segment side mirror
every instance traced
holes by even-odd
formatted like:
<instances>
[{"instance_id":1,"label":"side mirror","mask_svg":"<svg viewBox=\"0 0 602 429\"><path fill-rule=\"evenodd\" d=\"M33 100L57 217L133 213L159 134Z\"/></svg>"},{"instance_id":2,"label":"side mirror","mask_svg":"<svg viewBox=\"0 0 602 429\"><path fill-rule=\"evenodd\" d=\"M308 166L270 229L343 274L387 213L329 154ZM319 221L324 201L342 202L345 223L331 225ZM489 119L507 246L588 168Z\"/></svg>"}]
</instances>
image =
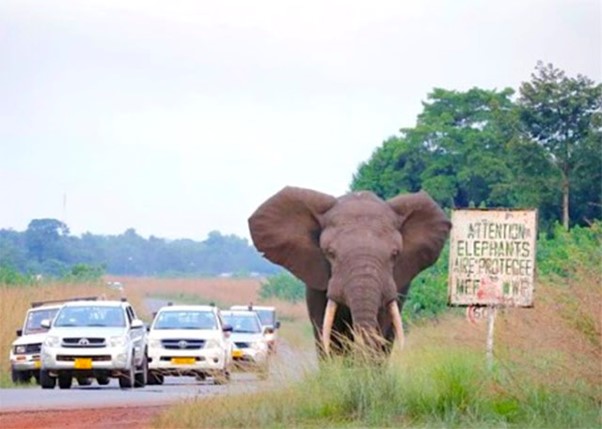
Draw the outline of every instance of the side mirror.
<instances>
[{"instance_id":1,"label":"side mirror","mask_svg":"<svg viewBox=\"0 0 602 429\"><path fill-rule=\"evenodd\" d=\"M131 323L131 327L132 329L136 329L143 328L144 327L144 323L142 320L138 319L134 319Z\"/></svg>"},{"instance_id":2,"label":"side mirror","mask_svg":"<svg viewBox=\"0 0 602 429\"><path fill-rule=\"evenodd\" d=\"M145 327L147 332L150 332L151 328L151 327L150 325L146 325Z\"/></svg>"},{"instance_id":3,"label":"side mirror","mask_svg":"<svg viewBox=\"0 0 602 429\"><path fill-rule=\"evenodd\" d=\"M275 325L275 329L279 329L281 325L281 322L280 321L276 321Z\"/></svg>"},{"instance_id":4,"label":"side mirror","mask_svg":"<svg viewBox=\"0 0 602 429\"><path fill-rule=\"evenodd\" d=\"M41 327L46 329L50 329L51 325L51 321L49 319L45 319L41 321L40 325Z\"/></svg>"},{"instance_id":5,"label":"side mirror","mask_svg":"<svg viewBox=\"0 0 602 429\"><path fill-rule=\"evenodd\" d=\"M21 330L23 329L20 329L16 330L16 336L18 337L22 336L23 331Z\"/></svg>"}]
</instances>

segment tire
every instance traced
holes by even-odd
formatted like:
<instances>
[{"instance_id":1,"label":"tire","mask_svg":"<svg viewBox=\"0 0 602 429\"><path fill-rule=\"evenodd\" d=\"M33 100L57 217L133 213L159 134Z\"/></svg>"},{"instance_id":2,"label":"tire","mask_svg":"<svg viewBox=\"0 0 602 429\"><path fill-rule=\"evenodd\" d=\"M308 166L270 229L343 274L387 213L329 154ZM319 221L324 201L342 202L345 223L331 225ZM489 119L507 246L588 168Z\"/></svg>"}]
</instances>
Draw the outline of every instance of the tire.
<instances>
[{"instance_id":1,"label":"tire","mask_svg":"<svg viewBox=\"0 0 602 429\"><path fill-rule=\"evenodd\" d=\"M88 386L92 384L92 379L87 377L78 377L77 380L77 382L79 386Z\"/></svg>"},{"instance_id":2,"label":"tire","mask_svg":"<svg viewBox=\"0 0 602 429\"><path fill-rule=\"evenodd\" d=\"M201 382L206 380L206 375L203 373L197 373L195 377L196 381L197 381Z\"/></svg>"},{"instance_id":3,"label":"tire","mask_svg":"<svg viewBox=\"0 0 602 429\"><path fill-rule=\"evenodd\" d=\"M102 386L108 385L110 382L110 378L107 376L98 376L97 379L97 383Z\"/></svg>"},{"instance_id":4,"label":"tire","mask_svg":"<svg viewBox=\"0 0 602 429\"><path fill-rule=\"evenodd\" d=\"M70 374L59 374L58 376L58 380L59 388L62 389L70 389L72 385L73 379L72 375Z\"/></svg>"},{"instance_id":5,"label":"tire","mask_svg":"<svg viewBox=\"0 0 602 429\"><path fill-rule=\"evenodd\" d=\"M40 370L40 384L43 389L54 389L56 384L56 378L50 376L47 370Z\"/></svg>"},{"instance_id":6,"label":"tire","mask_svg":"<svg viewBox=\"0 0 602 429\"><path fill-rule=\"evenodd\" d=\"M148 385L162 385L164 382L164 376L161 374L157 373L153 371L149 371L148 376Z\"/></svg>"},{"instance_id":7,"label":"tire","mask_svg":"<svg viewBox=\"0 0 602 429\"><path fill-rule=\"evenodd\" d=\"M13 369L11 369L11 378L13 383L18 384L24 384L29 383L31 376L31 375L30 371L20 371Z\"/></svg>"},{"instance_id":8,"label":"tire","mask_svg":"<svg viewBox=\"0 0 602 429\"><path fill-rule=\"evenodd\" d=\"M214 378L214 384L217 385L224 385L230 382L230 372L226 370L222 370L220 373L215 375Z\"/></svg>"},{"instance_id":9,"label":"tire","mask_svg":"<svg viewBox=\"0 0 602 429\"><path fill-rule=\"evenodd\" d=\"M143 358L143 362L141 366L141 368L139 368L139 372L136 373L134 378L135 380L134 387L137 388L145 387L147 385L148 381L148 362L146 354Z\"/></svg>"},{"instance_id":10,"label":"tire","mask_svg":"<svg viewBox=\"0 0 602 429\"><path fill-rule=\"evenodd\" d=\"M135 371L134 356L132 351L132 359L129 370L125 370L118 376L120 388L132 388L135 383Z\"/></svg>"}]
</instances>

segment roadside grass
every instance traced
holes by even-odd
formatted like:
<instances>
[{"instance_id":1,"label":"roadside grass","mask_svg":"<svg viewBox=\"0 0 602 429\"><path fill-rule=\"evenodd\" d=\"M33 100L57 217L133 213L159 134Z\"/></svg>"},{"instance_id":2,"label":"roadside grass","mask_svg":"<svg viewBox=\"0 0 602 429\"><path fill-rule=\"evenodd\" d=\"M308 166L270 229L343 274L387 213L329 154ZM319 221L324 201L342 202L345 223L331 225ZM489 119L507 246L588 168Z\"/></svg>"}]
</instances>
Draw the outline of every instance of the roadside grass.
<instances>
[{"instance_id":1,"label":"roadside grass","mask_svg":"<svg viewBox=\"0 0 602 429\"><path fill-rule=\"evenodd\" d=\"M119 291L111 290L99 284L74 284L44 283L37 285L30 285L17 287L0 284L0 381L0 387L15 387L11 380L10 369L10 363L8 358L12 342L16 339L16 330L22 328L25 315L32 302L76 297L93 296L104 296L108 299L119 299Z\"/></svg>"},{"instance_id":2,"label":"roadside grass","mask_svg":"<svg viewBox=\"0 0 602 429\"><path fill-rule=\"evenodd\" d=\"M409 325L406 348L402 353L395 351L388 362L377 366L335 359L320 364L319 369L305 372L300 380L290 381L279 379L269 390L230 397L218 396L207 399L202 398L175 405L155 420L155 428L339 427L478 428L587 428L602 427L602 352L601 340L602 290L600 286L600 271L589 263L567 262L573 265L570 277L546 276L538 281L535 307L530 309L509 309L498 312L495 329L494 369L488 372L485 362L486 323L471 324L454 311L434 319ZM309 325L297 318L291 329L306 329L305 333L287 334L312 341ZM302 341L299 347L308 347Z\"/></svg>"}]
</instances>

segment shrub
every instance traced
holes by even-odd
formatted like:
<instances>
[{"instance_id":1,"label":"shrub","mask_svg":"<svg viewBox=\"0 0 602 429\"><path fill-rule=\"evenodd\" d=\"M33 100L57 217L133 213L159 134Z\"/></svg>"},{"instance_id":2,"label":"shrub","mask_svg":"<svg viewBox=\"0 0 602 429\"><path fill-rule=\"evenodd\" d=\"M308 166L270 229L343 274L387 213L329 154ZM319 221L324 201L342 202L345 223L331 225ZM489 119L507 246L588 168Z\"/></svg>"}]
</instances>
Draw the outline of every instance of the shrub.
<instances>
[{"instance_id":1,"label":"shrub","mask_svg":"<svg viewBox=\"0 0 602 429\"><path fill-rule=\"evenodd\" d=\"M305 295L305 287L303 283L295 277L288 273L284 272L283 273L268 277L266 281L261 286L259 293L260 298L265 299L274 298L295 303L304 299Z\"/></svg>"}]
</instances>

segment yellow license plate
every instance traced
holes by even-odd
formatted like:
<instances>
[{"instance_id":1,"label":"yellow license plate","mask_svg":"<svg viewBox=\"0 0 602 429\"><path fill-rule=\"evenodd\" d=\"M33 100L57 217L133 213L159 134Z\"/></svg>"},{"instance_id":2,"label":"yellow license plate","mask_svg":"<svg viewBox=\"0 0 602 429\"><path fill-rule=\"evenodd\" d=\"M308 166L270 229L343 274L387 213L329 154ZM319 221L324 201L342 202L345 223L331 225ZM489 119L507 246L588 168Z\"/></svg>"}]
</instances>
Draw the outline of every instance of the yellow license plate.
<instances>
[{"instance_id":1,"label":"yellow license plate","mask_svg":"<svg viewBox=\"0 0 602 429\"><path fill-rule=\"evenodd\" d=\"M171 363L173 364L180 365L191 365L196 363L196 359L192 357L175 357L171 359Z\"/></svg>"},{"instance_id":2,"label":"yellow license plate","mask_svg":"<svg viewBox=\"0 0 602 429\"><path fill-rule=\"evenodd\" d=\"M74 368L77 369L91 369L92 367L92 359L90 358L76 358L74 361Z\"/></svg>"},{"instance_id":3,"label":"yellow license plate","mask_svg":"<svg viewBox=\"0 0 602 429\"><path fill-rule=\"evenodd\" d=\"M238 358L242 358L243 356L243 351L239 350L233 350L232 353L232 357Z\"/></svg>"},{"instance_id":4,"label":"yellow license plate","mask_svg":"<svg viewBox=\"0 0 602 429\"><path fill-rule=\"evenodd\" d=\"M34 360L34 368L38 369L41 368L41 362L40 360L36 360L35 362Z\"/></svg>"}]
</instances>

